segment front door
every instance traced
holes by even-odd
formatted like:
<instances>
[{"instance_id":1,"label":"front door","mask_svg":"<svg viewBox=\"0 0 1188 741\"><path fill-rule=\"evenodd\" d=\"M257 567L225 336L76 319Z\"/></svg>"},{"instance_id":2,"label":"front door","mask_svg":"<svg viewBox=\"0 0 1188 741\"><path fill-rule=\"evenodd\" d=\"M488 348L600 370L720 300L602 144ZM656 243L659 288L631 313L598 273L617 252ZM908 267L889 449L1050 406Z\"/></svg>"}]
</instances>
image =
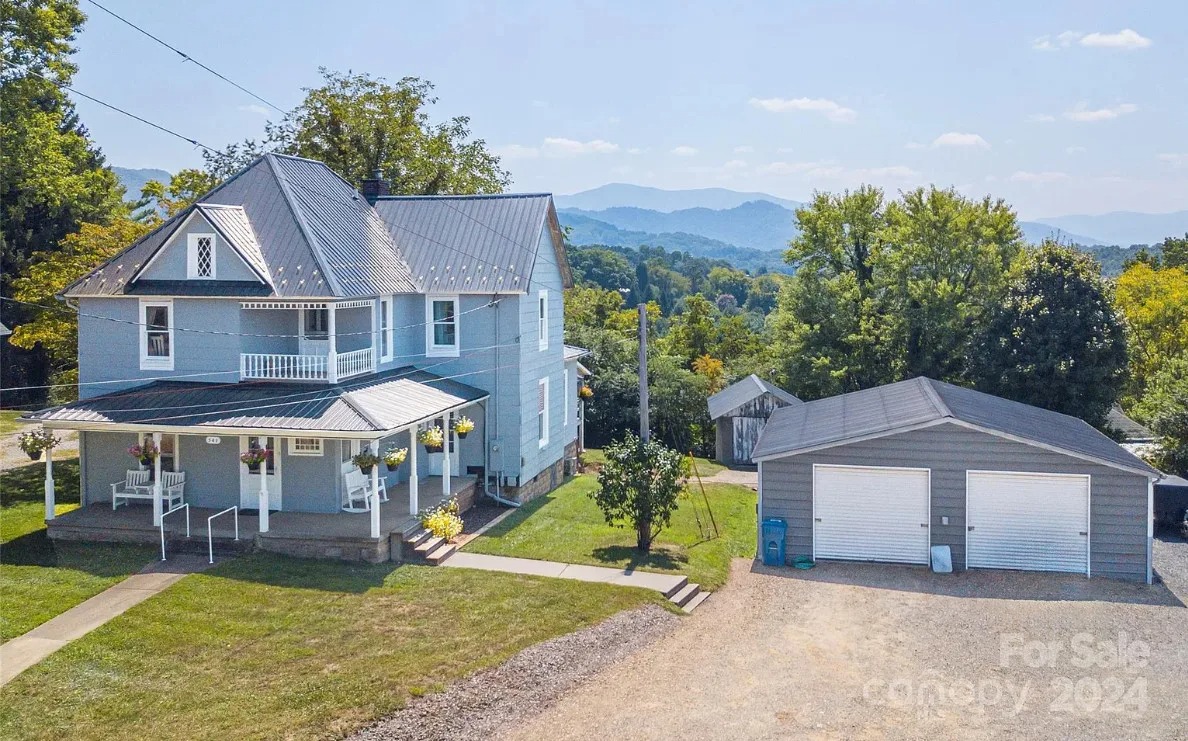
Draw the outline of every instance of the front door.
<instances>
[{"instance_id":1,"label":"front door","mask_svg":"<svg viewBox=\"0 0 1188 741\"><path fill-rule=\"evenodd\" d=\"M457 439L456 433L451 429L446 437L449 447L450 475L455 477L459 475L460 470ZM442 476L443 464L445 456L444 453L430 453L428 455L431 475ZM445 427L445 419L439 418L432 423L441 426Z\"/></svg>"},{"instance_id":2,"label":"front door","mask_svg":"<svg viewBox=\"0 0 1188 741\"><path fill-rule=\"evenodd\" d=\"M267 476L266 483L269 495L269 511L278 511L282 509L281 471L280 458L280 439L275 437L240 436L240 449L242 453L253 447L262 448L268 452L267 460L261 464L258 471L252 472L244 463L239 463L240 475L240 508L245 509L259 509L260 476Z\"/></svg>"}]
</instances>

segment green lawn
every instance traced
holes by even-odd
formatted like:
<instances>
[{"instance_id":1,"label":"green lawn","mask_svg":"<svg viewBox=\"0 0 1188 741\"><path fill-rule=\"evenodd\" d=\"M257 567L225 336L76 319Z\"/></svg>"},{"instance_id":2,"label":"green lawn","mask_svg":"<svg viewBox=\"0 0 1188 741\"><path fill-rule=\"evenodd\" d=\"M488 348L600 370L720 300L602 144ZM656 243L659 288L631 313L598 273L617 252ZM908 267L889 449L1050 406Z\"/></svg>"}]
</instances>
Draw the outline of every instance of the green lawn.
<instances>
[{"instance_id":1,"label":"green lawn","mask_svg":"<svg viewBox=\"0 0 1188 741\"><path fill-rule=\"evenodd\" d=\"M699 533L696 514L707 523L706 510L699 488L693 485L691 498L682 500L669 528L659 534L650 554L641 556L634 546L635 540L632 530L607 525L602 514L588 494L597 487L595 476L583 474L548 495L531 501L485 534L464 546L467 551L575 563L638 568L642 570L682 573L709 590L717 589L726 582L732 557L754 557L756 539L755 516L756 494L747 487L723 484L708 484L705 490L721 536L707 540Z\"/></svg>"},{"instance_id":2,"label":"green lawn","mask_svg":"<svg viewBox=\"0 0 1188 741\"><path fill-rule=\"evenodd\" d=\"M306 739L339 737L402 706L412 696L429 692L481 668L497 664L531 644L593 624L621 610L662 599L654 592L605 585L446 568L309 561L259 553L224 562L204 573L191 575L28 670L0 692L0 738L43 739Z\"/></svg>"},{"instance_id":3,"label":"green lawn","mask_svg":"<svg viewBox=\"0 0 1188 741\"><path fill-rule=\"evenodd\" d=\"M697 472L702 478L709 478L726 469L726 467L715 461L705 458L695 457L695 464ZM605 455L601 449L586 449L581 455L582 461L588 465L601 466L605 461Z\"/></svg>"},{"instance_id":4,"label":"green lawn","mask_svg":"<svg viewBox=\"0 0 1188 741\"><path fill-rule=\"evenodd\" d=\"M0 475L0 642L20 635L87 599L138 570L154 558L155 550L150 547L108 544L56 543L46 536L44 517L44 462L10 468ZM62 513L78 507L78 459L54 460L57 512Z\"/></svg>"},{"instance_id":5,"label":"green lawn","mask_svg":"<svg viewBox=\"0 0 1188 741\"><path fill-rule=\"evenodd\" d=\"M24 413L20 411L0 410L0 435L7 435L18 431L26 426L15 421Z\"/></svg>"}]
</instances>

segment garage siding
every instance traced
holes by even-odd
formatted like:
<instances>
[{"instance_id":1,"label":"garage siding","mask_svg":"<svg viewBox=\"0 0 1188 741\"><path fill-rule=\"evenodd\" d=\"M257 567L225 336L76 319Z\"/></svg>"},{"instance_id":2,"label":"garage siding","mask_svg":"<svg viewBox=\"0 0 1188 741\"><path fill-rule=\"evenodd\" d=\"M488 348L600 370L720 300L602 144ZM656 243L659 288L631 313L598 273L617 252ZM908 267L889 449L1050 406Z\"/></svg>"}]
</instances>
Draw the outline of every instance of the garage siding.
<instances>
[{"instance_id":1,"label":"garage siding","mask_svg":"<svg viewBox=\"0 0 1188 741\"><path fill-rule=\"evenodd\" d=\"M941 425L762 463L763 517L783 517L788 521L787 556L812 555L812 464L853 465L930 468L932 493L931 544L951 546L955 569L965 567L965 475L967 470L989 470L1087 474L1091 475L1091 574L1131 580L1145 580L1147 551L1146 519L1147 505L1147 478L950 424ZM949 525L940 525L943 516L949 516Z\"/></svg>"}]
</instances>

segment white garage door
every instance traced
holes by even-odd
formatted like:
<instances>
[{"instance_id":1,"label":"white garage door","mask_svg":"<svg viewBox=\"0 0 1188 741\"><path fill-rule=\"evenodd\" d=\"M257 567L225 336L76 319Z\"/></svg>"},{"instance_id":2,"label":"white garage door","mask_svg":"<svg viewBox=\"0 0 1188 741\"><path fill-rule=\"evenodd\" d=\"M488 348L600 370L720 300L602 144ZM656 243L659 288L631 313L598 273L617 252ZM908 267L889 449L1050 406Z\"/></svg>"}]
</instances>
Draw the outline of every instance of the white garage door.
<instances>
[{"instance_id":1,"label":"white garage door","mask_svg":"<svg viewBox=\"0 0 1188 741\"><path fill-rule=\"evenodd\" d=\"M925 469L816 465L814 471L814 558L878 561L927 564L929 560L929 471Z\"/></svg>"},{"instance_id":2,"label":"white garage door","mask_svg":"<svg viewBox=\"0 0 1188 741\"><path fill-rule=\"evenodd\" d=\"M971 472L967 476L967 566L974 567L1088 573L1089 536L1088 511L1090 485L1088 476L1029 473Z\"/></svg>"}]
</instances>

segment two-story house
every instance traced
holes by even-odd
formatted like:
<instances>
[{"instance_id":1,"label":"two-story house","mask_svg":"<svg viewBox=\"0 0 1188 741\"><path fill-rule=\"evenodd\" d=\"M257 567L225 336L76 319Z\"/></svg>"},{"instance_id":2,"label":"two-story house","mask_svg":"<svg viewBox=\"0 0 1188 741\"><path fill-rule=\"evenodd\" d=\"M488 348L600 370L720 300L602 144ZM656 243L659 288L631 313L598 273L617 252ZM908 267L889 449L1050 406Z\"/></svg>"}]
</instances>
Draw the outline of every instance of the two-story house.
<instances>
[{"instance_id":1,"label":"two-story house","mask_svg":"<svg viewBox=\"0 0 1188 741\"><path fill-rule=\"evenodd\" d=\"M162 517L182 503L213 512L234 506L254 516L257 546L310 555L387 559L389 534L407 529L410 516L451 494L464 503L484 493L515 504L554 488L575 454L578 432L577 361L583 351L563 346L562 299L571 277L552 199L546 194L410 197L389 196L382 180L366 181L361 194L318 161L270 154L261 158L74 284L63 295L79 314L79 401L29 415L49 429L79 429L82 509L50 523L51 537L132 538L131 532L155 534ZM364 474L352 459L361 451L382 452L407 447L407 460L394 471L380 464ZM418 443L418 432L437 426L447 439L439 451ZM160 455L136 459L128 449L151 441ZM52 463L47 463L47 519L53 519ZM240 455L263 450L263 464L249 467ZM475 426L463 435L453 429L463 416Z\"/></svg>"}]
</instances>

